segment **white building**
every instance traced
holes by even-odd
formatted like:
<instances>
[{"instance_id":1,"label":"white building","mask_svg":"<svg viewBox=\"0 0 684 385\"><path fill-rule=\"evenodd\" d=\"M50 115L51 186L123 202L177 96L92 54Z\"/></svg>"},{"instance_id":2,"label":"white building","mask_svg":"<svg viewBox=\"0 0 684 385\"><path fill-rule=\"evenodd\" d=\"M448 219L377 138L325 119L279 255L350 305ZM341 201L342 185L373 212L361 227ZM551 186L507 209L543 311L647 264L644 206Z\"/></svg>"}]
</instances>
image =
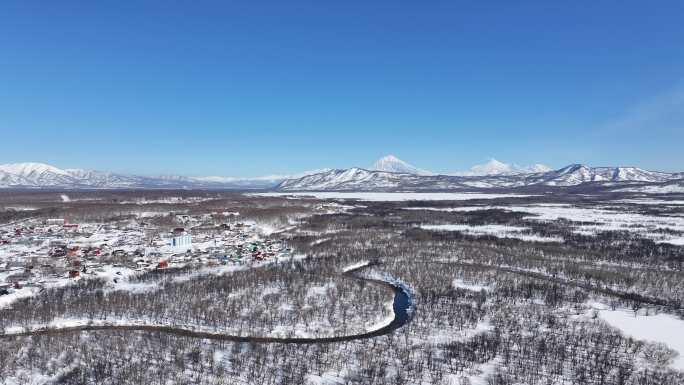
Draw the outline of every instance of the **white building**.
<instances>
[{"instance_id":1,"label":"white building","mask_svg":"<svg viewBox=\"0 0 684 385\"><path fill-rule=\"evenodd\" d=\"M172 240L172 246L177 247L191 246L192 244L192 238L190 234L184 234L186 233L177 236L174 236Z\"/></svg>"}]
</instances>

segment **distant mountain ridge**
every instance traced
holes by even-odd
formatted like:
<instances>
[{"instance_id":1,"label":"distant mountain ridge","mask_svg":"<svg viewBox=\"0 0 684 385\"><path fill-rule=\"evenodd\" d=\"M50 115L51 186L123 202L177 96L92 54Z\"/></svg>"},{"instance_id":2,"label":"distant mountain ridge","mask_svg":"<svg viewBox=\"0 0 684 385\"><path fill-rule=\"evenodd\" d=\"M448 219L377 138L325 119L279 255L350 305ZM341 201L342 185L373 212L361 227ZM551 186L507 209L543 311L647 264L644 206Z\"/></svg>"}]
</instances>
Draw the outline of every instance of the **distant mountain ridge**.
<instances>
[{"instance_id":1,"label":"distant mountain ridge","mask_svg":"<svg viewBox=\"0 0 684 385\"><path fill-rule=\"evenodd\" d=\"M234 188L238 189L265 188L271 188L288 177L260 178L234 178L214 179L219 177L160 176L156 177L129 175L98 171L77 169L62 169L42 163L17 163L0 165L0 188L39 188L100 189L145 188Z\"/></svg>"},{"instance_id":2,"label":"distant mountain ridge","mask_svg":"<svg viewBox=\"0 0 684 385\"><path fill-rule=\"evenodd\" d=\"M522 172L482 175L419 175L408 173L400 173L353 168L342 170L336 170L310 175L295 179L288 179L278 185L277 189L283 191L368 191L411 190L441 190L495 188L514 188L534 186L547 186L568 187L592 183L604 185L647 184L662 183L684 178L684 173L669 173L645 170L634 167L590 167L585 165L575 164L556 170L526 173Z\"/></svg>"},{"instance_id":3,"label":"distant mountain ridge","mask_svg":"<svg viewBox=\"0 0 684 385\"><path fill-rule=\"evenodd\" d=\"M382 158L369 169L354 167L346 169L326 169L301 173L292 177L275 175L255 178L163 176L154 177L130 175L79 169L61 169L44 163L21 163L0 165L0 188L53 188L76 189L123 189L127 188L150 189L178 188L187 189L274 189L282 191L346 191L441 190L507 188L516 188L532 186L546 186L567 187L593 183L605 186L615 185L656 184L684 180L684 173L670 173L644 170L636 167L594 167L578 164L574 164L555 170L549 170L546 166L536 165L525 168L509 165L493 160L484 165L474 167L467 173L456 175L440 175L418 168L390 155Z\"/></svg>"}]
</instances>

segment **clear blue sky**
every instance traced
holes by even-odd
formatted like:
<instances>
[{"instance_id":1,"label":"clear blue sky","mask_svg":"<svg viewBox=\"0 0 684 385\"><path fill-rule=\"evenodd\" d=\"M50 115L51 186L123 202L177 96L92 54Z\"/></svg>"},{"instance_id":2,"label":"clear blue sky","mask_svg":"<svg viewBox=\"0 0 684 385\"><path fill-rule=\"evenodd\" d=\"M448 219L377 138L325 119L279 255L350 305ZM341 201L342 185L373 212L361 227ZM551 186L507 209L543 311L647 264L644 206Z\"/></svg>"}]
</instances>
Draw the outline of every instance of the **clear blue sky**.
<instances>
[{"instance_id":1,"label":"clear blue sky","mask_svg":"<svg viewBox=\"0 0 684 385\"><path fill-rule=\"evenodd\" d=\"M558 167L577 162L598 165L636 165L651 169L684 170L684 1L309 1L8 1L0 2L0 162L41 161L61 167L78 167L145 174L221 175L248 176L367 164L390 152L422 168L445 172L463 169L491 158L522 164L539 162Z\"/></svg>"}]
</instances>

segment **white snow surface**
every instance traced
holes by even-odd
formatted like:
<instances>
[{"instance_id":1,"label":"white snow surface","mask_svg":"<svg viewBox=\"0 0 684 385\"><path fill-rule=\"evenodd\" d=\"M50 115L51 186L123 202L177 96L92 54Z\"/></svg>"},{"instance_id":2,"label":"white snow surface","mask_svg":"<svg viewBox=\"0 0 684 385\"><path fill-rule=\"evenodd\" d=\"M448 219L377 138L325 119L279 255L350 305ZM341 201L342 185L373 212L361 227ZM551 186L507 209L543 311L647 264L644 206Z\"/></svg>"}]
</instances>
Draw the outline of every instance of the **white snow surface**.
<instances>
[{"instance_id":1,"label":"white snow surface","mask_svg":"<svg viewBox=\"0 0 684 385\"><path fill-rule=\"evenodd\" d=\"M666 173L662 172L644 170L636 167L591 167L579 164L574 164L555 171L548 174L553 174L553 178L544 184L551 186L571 186L589 182L598 182L602 183L609 182L639 182L658 183L663 182L677 178L677 174Z\"/></svg>"},{"instance_id":2,"label":"white snow surface","mask_svg":"<svg viewBox=\"0 0 684 385\"><path fill-rule=\"evenodd\" d=\"M644 315L639 315L635 317L633 312L626 309L619 310L600 310L598 313L600 318L610 325L621 330L624 334L629 335L637 339L655 342L660 342L677 351L679 355L672 364L672 367L680 371L684 371L684 335L682 332L684 329L684 320L678 318L672 315L662 313L648 316Z\"/></svg>"},{"instance_id":3,"label":"white snow surface","mask_svg":"<svg viewBox=\"0 0 684 385\"><path fill-rule=\"evenodd\" d=\"M492 158L487 162L483 164L479 164L472 167L467 171L462 171L453 173L450 175L463 176L477 176L500 175L511 175L547 172L553 170L549 167L542 164L535 164L528 166L522 166L504 163Z\"/></svg>"},{"instance_id":4,"label":"white snow surface","mask_svg":"<svg viewBox=\"0 0 684 385\"><path fill-rule=\"evenodd\" d=\"M464 281L464 280L457 278L452 281L452 286L455 288L465 289L467 290L474 291L478 292L482 290L488 291L492 289L490 286L482 285L474 283Z\"/></svg>"},{"instance_id":5,"label":"white snow surface","mask_svg":"<svg viewBox=\"0 0 684 385\"><path fill-rule=\"evenodd\" d=\"M48 172L56 174L65 175L70 175L66 171L47 164L40 163L34 162L27 162L23 163L5 164L0 165L0 171L3 172L24 176L37 175Z\"/></svg>"},{"instance_id":6,"label":"white snow surface","mask_svg":"<svg viewBox=\"0 0 684 385\"><path fill-rule=\"evenodd\" d=\"M648 205L671 206L679 206L684 205L684 200L670 200L647 198L639 198L635 199L625 199L615 201L621 203L625 203L641 205Z\"/></svg>"},{"instance_id":7,"label":"white snow surface","mask_svg":"<svg viewBox=\"0 0 684 385\"><path fill-rule=\"evenodd\" d=\"M428 207L412 207L406 209L417 210L426 210L456 212L463 212L492 209L496 209L515 212L524 212L532 214L525 219L543 222L556 221L560 219L565 219L575 222L583 222L573 226L573 232L580 234L593 235L602 231L626 231L634 233L657 242L678 245L684 245L684 236L658 232L660 230L669 230L679 232L684 232L684 217L678 216L665 216L647 215L631 212L611 210L599 207L581 207L565 204L533 204L535 205L505 206L469 206L450 208ZM451 231L466 231L488 233L499 231L506 232L505 228L491 228L480 226L483 229L473 229L479 227L471 225L471 229L453 227Z\"/></svg>"},{"instance_id":8,"label":"white snow surface","mask_svg":"<svg viewBox=\"0 0 684 385\"><path fill-rule=\"evenodd\" d=\"M630 192L637 192L658 194L679 193L684 193L684 184L666 184L668 185L649 186L631 187L617 190L615 191Z\"/></svg>"},{"instance_id":9,"label":"white snow surface","mask_svg":"<svg viewBox=\"0 0 684 385\"><path fill-rule=\"evenodd\" d=\"M564 240L559 237L544 237L529 233L529 228L517 226L498 225L494 224L477 226L464 224L448 224L444 225L421 225L420 228L428 230L439 231L456 231L474 235L490 235L502 238L511 238L535 242L563 242Z\"/></svg>"},{"instance_id":10,"label":"white snow surface","mask_svg":"<svg viewBox=\"0 0 684 385\"><path fill-rule=\"evenodd\" d=\"M220 187L255 188L271 188L280 182L289 178L298 178L312 174L329 171L329 169L312 170L290 175L270 175L254 177L198 176L193 177L172 175L160 176L149 176L127 175L101 171L78 169L63 169L43 163L30 162L26 163L0 164L0 188L17 187L34 187L99 188L117 188L138 187L142 188L155 187L205 187L209 186Z\"/></svg>"},{"instance_id":11,"label":"white snow surface","mask_svg":"<svg viewBox=\"0 0 684 385\"><path fill-rule=\"evenodd\" d=\"M458 200L487 199L529 197L535 195L511 194L469 193L429 193L407 192L304 192L300 193L284 192L270 192L268 193L255 193L247 195L271 197L286 196L313 197L319 199L352 199L364 201L421 201Z\"/></svg>"},{"instance_id":12,"label":"white snow surface","mask_svg":"<svg viewBox=\"0 0 684 385\"><path fill-rule=\"evenodd\" d=\"M538 185L543 186L574 186L586 183L598 183L608 186L623 184L664 183L683 178L682 173L670 173L644 170L636 167L592 167L580 164L573 164L557 170L551 170L546 166L540 164L524 167L502 163L494 159L485 164L476 166L469 171L435 175L409 165L393 156L388 156L379 161L369 169L354 167L346 169L336 169L299 178L285 180L275 188L281 191L391 191L405 190L424 191L435 190L446 191L474 188L506 188Z\"/></svg>"},{"instance_id":13,"label":"white snow surface","mask_svg":"<svg viewBox=\"0 0 684 385\"><path fill-rule=\"evenodd\" d=\"M404 173L418 175L432 175L432 172L426 170L420 169L398 158L393 155L388 155L383 157L374 163L369 169L376 171L381 171L399 173Z\"/></svg>"},{"instance_id":14,"label":"white snow surface","mask_svg":"<svg viewBox=\"0 0 684 385\"><path fill-rule=\"evenodd\" d=\"M360 261L360 262L349 265L343 268L342 270L344 273L361 268L362 267L369 265L369 261Z\"/></svg>"}]
</instances>

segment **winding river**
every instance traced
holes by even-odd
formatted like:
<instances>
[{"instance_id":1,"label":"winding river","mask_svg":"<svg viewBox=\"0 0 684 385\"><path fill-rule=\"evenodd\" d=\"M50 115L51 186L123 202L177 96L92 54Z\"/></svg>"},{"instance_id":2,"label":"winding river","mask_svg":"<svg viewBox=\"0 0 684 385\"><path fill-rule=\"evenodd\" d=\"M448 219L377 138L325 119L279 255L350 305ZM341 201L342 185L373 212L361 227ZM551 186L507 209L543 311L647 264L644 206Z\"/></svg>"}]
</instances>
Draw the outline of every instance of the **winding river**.
<instances>
[{"instance_id":1,"label":"winding river","mask_svg":"<svg viewBox=\"0 0 684 385\"><path fill-rule=\"evenodd\" d=\"M56 335L89 331L136 331L159 332L181 336L206 339L248 343L274 343L297 344L317 344L341 342L373 338L391 333L408 323L411 319L410 309L412 304L410 296L406 289L397 284L387 281L362 277L356 274L361 269L369 265L363 265L347 271L342 274L351 278L391 288L394 292L393 309L394 317L390 323L380 328L363 333L357 334L338 336L314 338L247 336L240 336L211 332L196 331L191 329L175 326L135 325L86 325L58 328L47 328L30 331L0 335L0 338L19 337L42 335Z\"/></svg>"}]
</instances>

